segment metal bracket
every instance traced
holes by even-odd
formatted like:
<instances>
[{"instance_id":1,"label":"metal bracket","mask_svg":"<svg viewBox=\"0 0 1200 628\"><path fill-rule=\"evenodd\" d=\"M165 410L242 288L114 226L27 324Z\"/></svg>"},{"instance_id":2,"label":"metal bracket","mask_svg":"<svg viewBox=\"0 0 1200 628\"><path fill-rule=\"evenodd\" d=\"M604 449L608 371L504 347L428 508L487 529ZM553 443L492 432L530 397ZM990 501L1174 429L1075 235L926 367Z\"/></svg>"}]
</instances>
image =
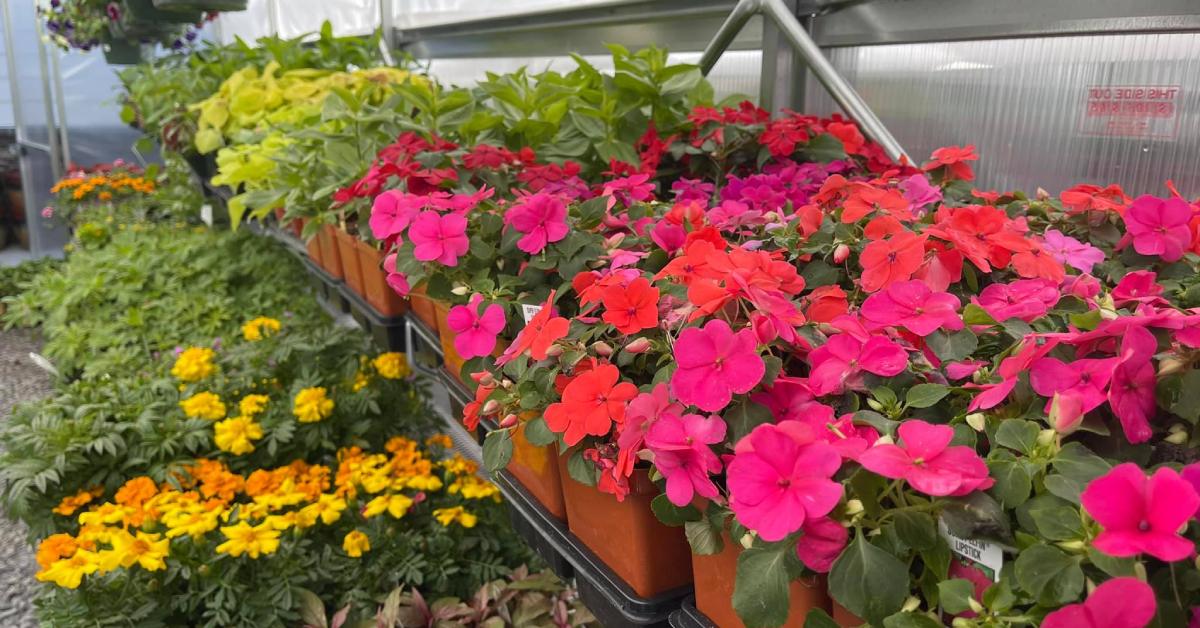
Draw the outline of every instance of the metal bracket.
<instances>
[{"instance_id":1,"label":"metal bracket","mask_svg":"<svg viewBox=\"0 0 1200 628\"><path fill-rule=\"evenodd\" d=\"M780 34L793 48L840 107L859 124L867 138L879 144L892 159L898 162L908 161L907 154L895 138L853 88L838 72L825 56L784 0L740 0L706 48L699 62L700 69L707 76L718 60L753 16L760 14L774 23Z\"/></svg>"}]
</instances>

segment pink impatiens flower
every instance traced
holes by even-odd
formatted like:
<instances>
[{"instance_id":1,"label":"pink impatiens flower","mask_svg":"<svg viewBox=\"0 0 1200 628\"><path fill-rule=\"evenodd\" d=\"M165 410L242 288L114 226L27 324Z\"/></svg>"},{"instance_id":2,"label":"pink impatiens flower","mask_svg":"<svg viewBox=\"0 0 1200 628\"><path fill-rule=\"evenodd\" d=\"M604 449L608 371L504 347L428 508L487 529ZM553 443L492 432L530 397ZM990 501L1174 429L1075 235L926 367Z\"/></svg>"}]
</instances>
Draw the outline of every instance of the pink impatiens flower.
<instances>
[{"instance_id":1,"label":"pink impatiens flower","mask_svg":"<svg viewBox=\"0 0 1200 628\"><path fill-rule=\"evenodd\" d=\"M911 280L890 284L883 290L868 297L862 305L861 316L875 327L900 326L922 337L929 335L938 329L959 330L965 326L956 311L962 306L958 298L946 292L934 292L921 280Z\"/></svg>"},{"instance_id":2,"label":"pink impatiens flower","mask_svg":"<svg viewBox=\"0 0 1200 628\"><path fill-rule=\"evenodd\" d=\"M491 304L480 314L478 310L483 298L482 294L474 294L467 305L453 306L447 314L447 324L455 334L454 341L455 350L465 359L490 355L495 348L497 336L504 328L505 322L503 307L497 304Z\"/></svg>"},{"instance_id":3,"label":"pink impatiens flower","mask_svg":"<svg viewBox=\"0 0 1200 628\"><path fill-rule=\"evenodd\" d=\"M1043 234L1044 240L1042 244L1043 250L1059 262L1070 266L1084 273L1090 273L1095 264L1105 261L1105 255L1103 251L1089 244L1084 243L1057 230L1051 229Z\"/></svg>"},{"instance_id":4,"label":"pink impatiens flower","mask_svg":"<svg viewBox=\"0 0 1200 628\"><path fill-rule=\"evenodd\" d=\"M1144 327L1130 327L1122 339L1120 360L1113 370L1108 396L1110 408L1121 423L1125 436L1130 443L1136 444L1149 440L1152 434L1150 423L1156 408L1155 392L1157 381L1156 373L1151 359L1157 348L1157 342L1153 334Z\"/></svg>"},{"instance_id":5,"label":"pink impatiens flower","mask_svg":"<svg viewBox=\"0 0 1200 628\"><path fill-rule=\"evenodd\" d=\"M933 496L962 496L991 487L994 483L984 462L972 448L965 446L949 446L954 434L953 428L945 425L935 425L919 420L907 420L897 429L903 446L886 444L876 445L860 455L857 460L865 468L884 477L906 480L915 490Z\"/></svg>"},{"instance_id":6,"label":"pink impatiens flower","mask_svg":"<svg viewBox=\"0 0 1200 628\"><path fill-rule=\"evenodd\" d=\"M1085 602L1066 606L1047 615L1041 624L1041 628L1145 628L1155 617L1157 605L1154 591L1150 585L1134 577L1118 577L1104 582L1095 588Z\"/></svg>"},{"instance_id":7,"label":"pink impatiens flower","mask_svg":"<svg viewBox=\"0 0 1200 628\"><path fill-rule=\"evenodd\" d=\"M1127 233L1132 240L1135 251L1140 254L1149 256L1156 255L1169 262L1178 261L1191 244L1191 232L1189 224L1193 214L1192 207L1184 200L1177 198L1164 199L1148 195L1144 195L1135 199L1124 215Z\"/></svg>"},{"instance_id":8,"label":"pink impatiens flower","mask_svg":"<svg viewBox=\"0 0 1200 628\"><path fill-rule=\"evenodd\" d=\"M663 415L645 432L645 444L654 454L654 464L666 479L666 495L673 505L682 507L688 505L696 494L711 500L719 497L719 491L708 475L718 473L722 470L721 461L709 446L721 442L725 437L726 423L716 415L706 417L696 414L679 415L668 413Z\"/></svg>"},{"instance_id":9,"label":"pink impatiens flower","mask_svg":"<svg viewBox=\"0 0 1200 628\"><path fill-rule=\"evenodd\" d=\"M1067 364L1055 358L1041 358L1032 364L1030 372L1030 385L1036 393L1049 399L1045 409L1050 414L1057 401L1057 411L1053 412L1054 426L1060 433L1068 433L1074 430L1082 416L1103 404L1106 399L1106 391L1117 361L1111 358L1099 359L1079 359Z\"/></svg>"},{"instance_id":10,"label":"pink impatiens flower","mask_svg":"<svg viewBox=\"0 0 1200 628\"><path fill-rule=\"evenodd\" d=\"M562 197L544 192L540 192L518 200L505 214L505 222L518 232L525 234L517 241L517 247L524 252L535 255L541 253L549 243L557 242L565 238L569 230L566 222L567 206Z\"/></svg>"},{"instance_id":11,"label":"pink impatiens flower","mask_svg":"<svg viewBox=\"0 0 1200 628\"><path fill-rule=\"evenodd\" d=\"M442 215L435 211L427 210L418 214L409 229L409 237L415 246L413 254L416 259L422 261L436 261L445 266L452 267L457 265L458 257L467 253L469 249L469 239L466 234L467 221L464 216L454 213Z\"/></svg>"},{"instance_id":12,"label":"pink impatiens flower","mask_svg":"<svg viewBox=\"0 0 1200 628\"><path fill-rule=\"evenodd\" d=\"M827 517L812 519L807 519L801 529L803 533L796 547L797 556L805 566L817 573L828 573L849 540L849 531L838 522Z\"/></svg>"},{"instance_id":13,"label":"pink impatiens flower","mask_svg":"<svg viewBox=\"0 0 1200 628\"><path fill-rule=\"evenodd\" d=\"M383 240L401 233L407 228L416 214L425 204L425 198L397 190L390 190L381 194L374 199L369 220L369 225L376 240Z\"/></svg>"},{"instance_id":14,"label":"pink impatiens flower","mask_svg":"<svg viewBox=\"0 0 1200 628\"><path fill-rule=\"evenodd\" d=\"M809 360L812 367L809 378L809 385L816 396L839 393L848 388L862 388L862 371L886 377L896 376L907 367L908 359L907 354L901 346L882 336L871 336L864 342L848 332L832 336L827 342L810 353Z\"/></svg>"},{"instance_id":15,"label":"pink impatiens flower","mask_svg":"<svg viewBox=\"0 0 1200 628\"><path fill-rule=\"evenodd\" d=\"M841 466L841 459L832 446L818 440L808 425L793 420L779 424L765 424L757 427L735 447L735 455L727 470L727 485L730 492L730 507L741 523L756 532L764 541L778 541L801 528L808 520L825 517L839 502L843 493L842 485L831 479Z\"/></svg>"},{"instance_id":16,"label":"pink impatiens flower","mask_svg":"<svg viewBox=\"0 0 1200 628\"><path fill-rule=\"evenodd\" d=\"M717 412L728 406L733 394L747 393L759 383L765 373L765 364L757 351L754 330L747 328L734 333L727 322L715 318L701 328L694 327L683 330L675 343L674 354L678 368L673 375L670 384L672 394L680 401L709 412Z\"/></svg>"},{"instance_id":17,"label":"pink impatiens flower","mask_svg":"<svg viewBox=\"0 0 1200 628\"><path fill-rule=\"evenodd\" d=\"M397 254L393 253L384 258L383 268L387 272L386 279L387 284L400 296L407 296L411 289L407 277L403 274L398 272L396 268Z\"/></svg>"},{"instance_id":18,"label":"pink impatiens flower","mask_svg":"<svg viewBox=\"0 0 1200 628\"><path fill-rule=\"evenodd\" d=\"M1057 283L1042 279L1025 279L1006 284L991 284L984 288L977 297L972 298L973 302L981 307L994 319L1001 322L1014 318L1030 322L1045 315L1058 301L1061 295Z\"/></svg>"},{"instance_id":19,"label":"pink impatiens flower","mask_svg":"<svg viewBox=\"0 0 1200 628\"><path fill-rule=\"evenodd\" d=\"M1133 463L1124 463L1113 468L1106 474L1092 481L1081 494L1081 503L1088 513L1104 529L1092 542L1096 549L1112 556L1125 557L1145 553L1167 562L1186 559L1194 553L1194 543L1179 535L1179 530L1196 512L1200 499L1192 485L1172 469L1163 466L1148 479L1143 470Z\"/></svg>"}]
</instances>

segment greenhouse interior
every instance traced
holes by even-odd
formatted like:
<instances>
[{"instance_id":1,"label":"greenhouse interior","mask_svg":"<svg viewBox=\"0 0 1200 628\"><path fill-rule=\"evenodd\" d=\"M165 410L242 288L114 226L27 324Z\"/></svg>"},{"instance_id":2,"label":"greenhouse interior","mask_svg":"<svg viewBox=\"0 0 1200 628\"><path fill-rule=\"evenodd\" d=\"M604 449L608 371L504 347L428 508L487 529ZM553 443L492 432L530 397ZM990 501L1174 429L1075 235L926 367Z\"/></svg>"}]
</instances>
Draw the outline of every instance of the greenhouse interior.
<instances>
[{"instance_id":1,"label":"greenhouse interior","mask_svg":"<svg viewBox=\"0 0 1200 628\"><path fill-rule=\"evenodd\" d=\"M0 627L571 628L575 627L1200 628L1200 2L1174 0L4 0L0 144Z\"/></svg>"}]
</instances>

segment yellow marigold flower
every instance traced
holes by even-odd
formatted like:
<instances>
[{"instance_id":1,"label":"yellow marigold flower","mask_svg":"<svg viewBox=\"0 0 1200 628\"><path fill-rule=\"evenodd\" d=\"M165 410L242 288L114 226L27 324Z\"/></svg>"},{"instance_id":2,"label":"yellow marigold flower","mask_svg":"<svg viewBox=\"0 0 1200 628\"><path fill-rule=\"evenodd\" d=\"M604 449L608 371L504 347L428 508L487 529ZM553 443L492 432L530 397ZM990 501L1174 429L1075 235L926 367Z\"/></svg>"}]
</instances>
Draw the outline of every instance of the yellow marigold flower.
<instances>
[{"instance_id":1,"label":"yellow marigold flower","mask_svg":"<svg viewBox=\"0 0 1200 628\"><path fill-rule=\"evenodd\" d=\"M252 442L263 437L263 431L261 425L250 418L240 416L218 422L214 426L214 442L218 448L236 455L242 455L254 451L254 446Z\"/></svg>"},{"instance_id":2,"label":"yellow marigold flower","mask_svg":"<svg viewBox=\"0 0 1200 628\"><path fill-rule=\"evenodd\" d=\"M279 320L267 317L258 317L242 325L244 340L251 341L258 341L275 333L281 329L281 324Z\"/></svg>"},{"instance_id":3,"label":"yellow marigold flower","mask_svg":"<svg viewBox=\"0 0 1200 628\"><path fill-rule=\"evenodd\" d=\"M465 511L462 506L456 506L451 508L435 509L432 514L442 525L447 527L452 523L456 522L464 528L473 528L477 522L477 517Z\"/></svg>"},{"instance_id":4,"label":"yellow marigold flower","mask_svg":"<svg viewBox=\"0 0 1200 628\"><path fill-rule=\"evenodd\" d=\"M400 493L392 493L394 494L381 495L368 502L363 512L364 517L369 518L386 511L394 517L398 519L404 516L413 503L412 499Z\"/></svg>"},{"instance_id":5,"label":"yellow marigold flower","mask_svg":"<svg viewBox=\"0 0 1200 628\"><path fill-rule=\"evenodd\" d=\"M79 515L78 520L81 525L88 526L102 526L120 523L124 523L126 517L130 511L130 509L110 503L105 503L100 506Z\"/></svg>"},{"instance_id":6,"label":"yellow marigold flower","mask_svg":"<svg viewBox=\"0 0 1200 628\"><path fill-rule=\"evenodd\" d=\"M498 499L499 493L499 489L492 483L472 475L465 475L457 478L448 488L448 492L452 494L459 494L465 499L484 499L489 498Z\"/></svg>"},{"instance_id":7,"label":"yellow marigold flower","mask_svg":"<svg viewBox=\"0 0 1200 628\"><path fill-rule=\"evenodd\" d=\"M449 435L438 433L426 439L425 443L427 447L439 447L445 449L449 449L453 447L453 441Z\"/></svg>"},{"instance_id":8,"label":"yellow marigold flower","mask_svg":"<svg viewBox=\"0 0 1200 628\"><path fill-rule=\"evenodd\" d=\"M213 363L214 353L212 349L199 347L190 347L182 352L176 360L171 370L171 374L178 379L185 382L195 382L200 381L212 375L216 371Z\"/></svg>"},{"instance_id":9,"label":"yellow marigold flower","mask_svg":"<svg viewBox=\"0 0 1200 628\"><path fill-rule=\"evenodd\" d=\"M300 422L304 423L321 421L332 414L334 407L334 401L328 398L326 388L322 387L310 387L302 390L295 396L293 412Z\"/></svg>"},{"instance_id":10,"label":"yellow marigold flower","mask_svg":"<svg viewBox=\"0 0 1200 628\"><path fill-rule=\"evenodd\" d=\"M207 392L200 392L180 401L180 406L189 418L201 418L214 421L226 418L226 406L215 393Z\"/></svg>"},{"instance_id":11,"label":"yellow marigold flower","mask_svg":"<svg viewBox=\"0 0 1200 628\"><path fill-rule=\"evenodd\" d=\"M84 575L89 575L96 572L99 567L99 558L95 552L80 549L72 557L56 561L36 574L36 579L43 582L52 582L61 587L72 589L78 588Z\"/></svg>"},{"instance_id":12,"label":"yellow marigold flower","mask_svg":"<svg viewBox=\"0 0 1200 628\"><path fill-rule=\"evenodd\" d=\"M162 521L167 528L166 537L171 539L187 535L194 539L198 539L217 527L220 510L207 510L201 507L192 509L180 509L164 514Z\"/></svg>"},{"instance_id":13,"label":"yellow marigold flower","mask_svg":"<svg viewBox=\"0 0 1200 628\"><path fill-rule=\"evenodd\" d=\"M255 416L264 410L269 400L268 395L255 394L251 394L242 398L239 403L239 411L242 416L251 417Z\"/></svg>"},{"instance_id":14,"label":"yellow marigold flower","mask_svg":"<svg viewBox=\"0 0 1200 628\"><path fill-rule=\"evenodd\" d=\"M326 525L331 525L340 519L342 513L347 507L347 503L345 499L333 494L321 494L319 498L313 503L303 508L302 511L315 518L319 518L322 523Z\"/></svg>"},{"instance_id":15,"label":"yellow marigold flower","mask_svg":"<svg viewBox=\"0 0 1200 628\"><path fill-rule=\"evenodd\" d=\"M56 561L73 556L78 548L75 538L69 534L59 532L44 539L39 544L36 555L36 559L40 567L44 570Z\"/></svg>"},{"instance_id":16,"label":"yellow marigold flower","mask_svg":"<svg viewBox=\"0 0 1200 628\"><path fill-rule=\"evenodd\" d=\"M245 522L240 522L232 526L224 526L219 529L228 540L217 546L216 551L236 557L246 554L255 559L262 555L268 555L274 553L279 547L279 531L264 524L252 526Z\"/></svg>"},{"instance_id":17,"label":"yellow marigold flower","mask_svg":"<svg viewBox=\"0 0 1200 628\"><path fill-rule=\"evenodd\" d=\"M444 485L442 479L433 475L422 474L401 478L396 481L397 488L410 488L418 490L431 492L440 490Z\"/></svg>"},{"instance_id":18,"label":"yellow marigold flower","mask_svg":"<svg viewBox=\"0 0 1200 628\"><path fill-rule=\"evenodd\" d=\"M402 379L407 377L411 374L411 370L409 366L405 355L398 352L387 352L380 355L373 359L372 363L377 372L383 377L387 379Z\"/></svg>"},{"instance_id":19,"label":"yellow marigold flower","mask_svg":"<svg viewBox=\"0 0 1200 628\"><path fill-rule=\"evenodd\" d=\"M136 564L149 571L161 570L166 568L165 559L169 553L169 540L161 538L159 534L152 534L138 531L133 535L126 531L122 530L113 535L111 542L114 553L118 555L122 567L128 568Z\"/></svg>"},{"instance_id":20,"label":"yellow marigold flower","mask_svg":"<svg viewBox=\"0 0 1200 628\"><path fill-rule=\"evenodd\" d=\"M366 534L358 530L353 530L347 534L344 538L342 547L348 556L355 558L361 557L363 553L371 549L369 539Z\"/></svg>"},{"instance_id":21,"label":"yellow marigold flower","mask_svg":"<svg viewBox=\"0 0 1200 628\"><path fill-rule=\"evenodd\" d=\"M367 387L370 382L370 377L361 370L356 372L354 381L352 384L352 392L358 392Z\"/></svg>"}]
</instances>

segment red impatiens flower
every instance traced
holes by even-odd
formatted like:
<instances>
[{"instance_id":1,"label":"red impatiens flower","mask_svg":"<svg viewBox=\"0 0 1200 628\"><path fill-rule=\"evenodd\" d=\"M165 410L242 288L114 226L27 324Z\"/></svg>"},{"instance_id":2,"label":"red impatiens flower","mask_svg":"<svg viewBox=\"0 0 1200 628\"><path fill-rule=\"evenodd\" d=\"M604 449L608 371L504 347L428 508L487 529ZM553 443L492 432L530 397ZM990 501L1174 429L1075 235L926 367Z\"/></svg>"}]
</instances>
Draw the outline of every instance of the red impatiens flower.
<instances>
[{"instance_id":1,"label":"red impatiens flower","mask_svg":"<svg viewBox=\"0 0 1200 628\"><path fill-rule=\"evenodd\" d=\"M911 219L910 204L900 191L891 189L883 189L865 185L856 185L853 191L845 202L841 219L842 223L853 223L874 212L881 212L894 218Z\"/></svg>"},{"instance_id":2,"label":"red impatiens flower","mask_svg":"<svg viewBox=\"0 0 1200 628\"><path fill-rule=\"evenodd\" d=\"M1077 214L1092 211L1110 211L1121 214L1131 201L1119 185L1111 185L1105 188L1088 184L1080 184L1064 191L1059 195L1067 214Z\"/></svg>"},{"instance_id":3,"label":"red impatiens flower","mask_svg":"<svg viewBox=\"0 0 1200 628\"><path fill-rule=\"evenodd\" d=\"M620 333L627 335L658 326L658 310L659 290L651 285L647 279L639 277L627 286L614 285L607 288L604 293L603 302L605 309L602 319L615 326Z\"/></svg>"},{"instance_id":4,"label":"red impatiens flower","mask_svg":"<svg viewBox=\"0 0 1200 628\"><path fill-rule=\"evenodd\" d=\"M528 350L535 361L547 358L547 351L553 343L567 335L570 323L566 318L553 316L553 306L555 291L551 291L547 301L542 305L540 310L521 331L513 342L497 361L497 365L503 365Z\"/></svg>"},{"instance_id":5,"label":"red impatiens flower","mask_svg":"<svg viewBox=\"0 0 1200 628\"><path fill-rule=\"evenodd\" d=\"M985 490L994 484L985 463L972 448L965 446L949 446L954 434L953 428L945 425L936 425L914 419L903 422L897 430L903 445L876 445L860 455L857 460L865 468L882 476L894 479L904 479L917 491L933 496L963 496L978 490Z\"/></svg>"},{"instance_id":6,"label":"red impatiens flower","mask_svg":"<svg viewBox=\"0 0 1200 628\"><path fill-rule=\"evenodd\" d=\"M628 382L618 383L620 373L617 367L611 364L600 364L593 369L574 378L563 392L562 401L550 405L545 412L546 423L553 432L563 434L565 443L571 447L581 441L585 435L603 436L608 433L614 424L623 425L628 402L638 394L636 386Z\"/></svg>"},{"instance_id":7,"label":"red impatiens flower","mask_svg":"<svg viewBox=\"0 0 1200 628\"><path fill-rule=\"evenodd\" d=\"M474 170L483 169L499 169L504 166L513 164L517 162L516 154L506 148L483 144L479 144L463 157L463 163L466 168Z\"/></svg>"},{"instance_id":8,"label":"red impatiens flower","mask_svg":"<svg viewBox=\"0 0 1200 628\"><path fill-rule=\"evenodd\" d=\"M1132 463L1123 463L1091 482L1081 494L1081 503L1088 513L1104 529L1092 542L1096 549L1112 556L1127 557L1145 553L1167 562L1183 560L1196 553L1194 543L1178 534L1183 525L1195 515L1200 499L1192 485L1174 470L1166 467L1160 468L1148 479L1142 469Z\"/></svg>"},{"instance_id":9,"label":"red impatiens flower","mask_svg":"<svg viewBox=\"0 0 1200 628\"><path fill-rule=\"evenodd\" d=\"M875 292L895 282L908 280L921 265L924 255L924 237L911 232L905 231L885 240L879 240L869 243L864 249L860 257L860 263L863 268L861 280L863 289L868 292Z\"/></svg>"},{"instance_id":10,"label":"red impatiens flower","mask_svg":"<svg viewBox=\"0 0 1200 628\"><path fill-rule=\"evenodd\" d=\"M974 180L974 173L970 166L967 162L979 160L973 145L963 147L955 146L943 147L933 151L931 161L924 164L923 168L926 172L945 167L946 179L957 179L970 182Z\"/></svg>"}]
</instances>

